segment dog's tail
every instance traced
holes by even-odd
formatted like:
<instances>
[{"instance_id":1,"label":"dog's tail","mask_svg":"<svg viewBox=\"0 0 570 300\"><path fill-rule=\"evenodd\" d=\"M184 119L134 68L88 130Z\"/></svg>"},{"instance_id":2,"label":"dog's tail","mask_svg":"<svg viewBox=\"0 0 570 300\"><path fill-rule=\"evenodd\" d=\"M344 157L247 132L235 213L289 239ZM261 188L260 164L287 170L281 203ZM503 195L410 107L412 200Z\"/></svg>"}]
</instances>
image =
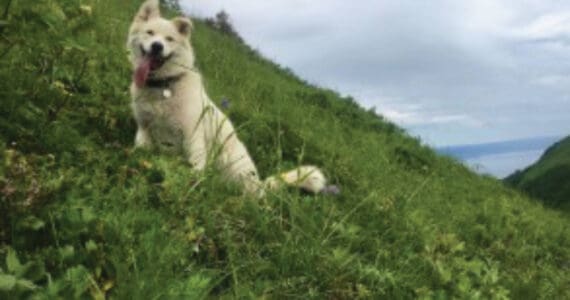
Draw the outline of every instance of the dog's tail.
<instances>
[{"instance_id":1,"label":"dog's tail","mask_svg":"<svg viewBox=\"0 0 570 300\"><path fill-rule=\"evenodd\" d=\"M312 166L302 166L293 170L270 177L265 180L264 185L265 190L276 190L281 188L285 185L297 187L308 192L316 194L321 192L327 187L327 181L323 173L318 167Z\"/></svg>"}]
</instances>

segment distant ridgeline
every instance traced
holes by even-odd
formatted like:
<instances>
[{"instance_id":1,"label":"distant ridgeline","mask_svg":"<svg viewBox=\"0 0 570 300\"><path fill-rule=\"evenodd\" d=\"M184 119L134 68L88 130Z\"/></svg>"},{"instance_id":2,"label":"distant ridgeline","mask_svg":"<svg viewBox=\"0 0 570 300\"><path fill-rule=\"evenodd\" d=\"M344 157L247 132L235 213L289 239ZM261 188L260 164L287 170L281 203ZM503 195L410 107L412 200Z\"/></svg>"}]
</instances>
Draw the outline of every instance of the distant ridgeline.
<instances>
[{"instance_id":1,"label":"distant ridgeline","mask_svg":"<svg viewBox=\"0 0 570 300\"><path fill-rule=\"evenodd\" d=\"M548 148L538 162L522 171L518 171L506 178L505 182L512 186L523 190L533 196L541 199L548 205L560 208L570 209L570 136L569 136Z\"/></svg>"}]
</instances>

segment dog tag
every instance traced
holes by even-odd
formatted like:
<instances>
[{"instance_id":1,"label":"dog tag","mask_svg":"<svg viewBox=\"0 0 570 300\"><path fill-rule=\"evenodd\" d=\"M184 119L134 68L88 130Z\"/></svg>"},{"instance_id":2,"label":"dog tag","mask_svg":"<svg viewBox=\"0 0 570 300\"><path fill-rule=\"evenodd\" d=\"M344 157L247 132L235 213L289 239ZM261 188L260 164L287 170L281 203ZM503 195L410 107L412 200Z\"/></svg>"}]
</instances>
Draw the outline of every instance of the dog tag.
<instances>
[{"instance_id":1,"label":"dog tag","mask_svg":"<svg viewBox=\"0 0 570 300\"><path fill-rule=\"evenodd\" d=\"M172 95L172 93L170 89L167 89L163 90L163 96L166 98L170 98Z\"/></svg>"}]
</instances>

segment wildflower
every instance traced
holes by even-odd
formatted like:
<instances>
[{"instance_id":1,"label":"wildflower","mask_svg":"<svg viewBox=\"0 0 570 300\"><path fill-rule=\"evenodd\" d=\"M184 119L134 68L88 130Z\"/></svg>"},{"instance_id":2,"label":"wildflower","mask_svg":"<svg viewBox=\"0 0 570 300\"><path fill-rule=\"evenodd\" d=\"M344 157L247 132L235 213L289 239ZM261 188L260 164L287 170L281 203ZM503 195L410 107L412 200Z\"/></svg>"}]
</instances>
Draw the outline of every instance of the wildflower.
<instances>
[{"instance_id":1,"label":"wildflower","mask_svg":"<svg viewBox=\"0 0 570 300\"><path fill-rule=\"evenodd\" d=\"M226 98L223 98L221 102L221 107L224 109L229 109L231 105L230 100Z\"/></svg>"},{"instance_id":2,"label":"wildflower","mask_svg":"<svg viewBox=\"0 0 570 300\"><path fill-rule=\"evenodd\" d=\"M328 185L321 191L322 193L327 195L336 196L340 195L341 191L339 187L335 185Z\"/></svg>"}]
</instances>

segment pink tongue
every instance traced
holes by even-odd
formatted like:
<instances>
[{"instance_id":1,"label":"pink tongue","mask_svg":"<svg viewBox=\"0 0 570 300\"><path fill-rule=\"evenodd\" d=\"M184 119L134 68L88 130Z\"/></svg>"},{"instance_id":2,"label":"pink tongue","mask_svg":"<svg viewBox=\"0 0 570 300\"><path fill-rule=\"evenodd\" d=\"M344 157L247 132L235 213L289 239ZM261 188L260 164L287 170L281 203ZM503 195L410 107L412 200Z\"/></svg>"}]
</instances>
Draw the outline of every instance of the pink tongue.
<instances>
[{"instance_id":1,"label":"pink tongue","mask_svg":"<svg viewBox=\"0 0 570 300\"><path fill-rule=\"evenodd\" d=\"M137 87L142 88L145 84L147 79L150 72L152 61L149 57L144 57L140 62L134 73L134 80L137 86Z\"/></svg>"}]
</instances>

